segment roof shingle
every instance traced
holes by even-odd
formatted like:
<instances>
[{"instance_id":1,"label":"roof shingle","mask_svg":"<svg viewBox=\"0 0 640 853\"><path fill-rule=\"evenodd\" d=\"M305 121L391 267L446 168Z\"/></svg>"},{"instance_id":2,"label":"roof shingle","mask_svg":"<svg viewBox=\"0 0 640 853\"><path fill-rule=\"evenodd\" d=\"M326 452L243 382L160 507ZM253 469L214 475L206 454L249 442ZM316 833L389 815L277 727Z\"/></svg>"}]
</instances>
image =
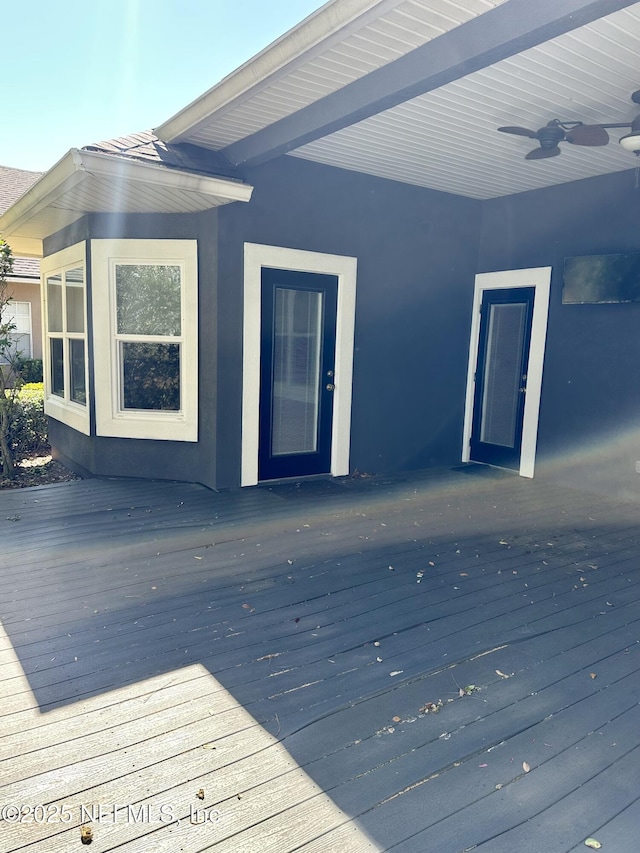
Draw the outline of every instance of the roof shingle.
<instances>
[{"instance_id":1,"label":"roof shingle","mask_svg":"<svg viewBox=\"0 0 640 853\"><path fill-rule=\"evenodd\" d=\"M0 166L0 214L3 213L21 197L44 173L24 170L8 167Z\"/></svg>"},{"instance_id":2,"label":"roof shingle","mask_svg":"<svg viewBox=\"0 0 640 853\"><path fill-rule=\"evenodd\" d=\"M162 141L151 131L145 131L85 146L82 149L91 152L103 153L190 172L200 173L209 176L241 180L241 176L228 160L217 152L186 143L169 144Z\"/></svg>"}]
</instances>

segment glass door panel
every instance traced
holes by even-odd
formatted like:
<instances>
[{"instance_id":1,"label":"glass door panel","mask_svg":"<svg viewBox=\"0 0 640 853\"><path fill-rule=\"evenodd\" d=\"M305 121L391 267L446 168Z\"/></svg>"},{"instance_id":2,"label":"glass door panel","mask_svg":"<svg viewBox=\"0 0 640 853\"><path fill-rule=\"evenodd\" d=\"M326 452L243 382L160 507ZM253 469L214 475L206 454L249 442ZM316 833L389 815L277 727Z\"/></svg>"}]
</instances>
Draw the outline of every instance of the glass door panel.
<instances>
[{"instance_id":1,"label":"glass door panel","mask_svg":"<svg viewBox=\"0 0 640 853\"><path fill-rule=\"evenodd\" d=\"M532 317L535 288L514 288L485 291L482 304L475 388L474 411L470 455L472 460L515 469L519 468Z\"/></svg>"},{"instance_id":2,"label":"glass door panel","mask_svg":"<svg viewBox=\"0 0 640 853\"><path fill-rule=\"evenodd\" d=\"M483 392L480 441L511 448L515 447L518 407L521 390L523 333L526 316L526 303L490 305L488 337L485 357L484 372L485 380Z\"/></svg>"},{"instance_id":3,"label":"glass door panel","mask_svg":"<svg viewBox=\"0 0 640 853\"><path fill-rule=\"evenodd\" d=\"M316 452L318 444L319 382L322 306L323 293L297 290L276 287L275 292L273 370L272 441L272 455Z\"/></svg>"}]
</instances>

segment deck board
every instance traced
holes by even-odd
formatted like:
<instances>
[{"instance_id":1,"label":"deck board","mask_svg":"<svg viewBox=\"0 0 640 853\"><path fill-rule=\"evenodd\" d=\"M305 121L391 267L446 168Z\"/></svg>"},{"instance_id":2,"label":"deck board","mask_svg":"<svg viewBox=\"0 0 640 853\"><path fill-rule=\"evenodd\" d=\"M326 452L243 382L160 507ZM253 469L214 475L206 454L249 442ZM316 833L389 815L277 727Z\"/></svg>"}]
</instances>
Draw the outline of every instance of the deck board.
<instances>
[{"instance_id":1,"label":"deck board","mask_svg":"<svg viewBox=\"0 0 640 853\"><path fill-rule=\"evenodd\" d=\"M218 494L190 484L94 479L0 494L0 806L21 803L71 809L71 823L0 821L0 850L66 853L79 843L80 805L104 806L94 821L93 850L277 853L340 851L505 851L570 853L591 834L620 853L637 850L637 770L640 747L640 535L637 506L487 470L481 477L454 470L385 478L257 488ZM216 818L201 824L188 819L194 809ZM171 811L172 821L156 819L161 804ZM443 701L439 713L425 713L425 704ZM119 820L110 820L109 805L120 804Z\"/></svg>"}]
</instances>

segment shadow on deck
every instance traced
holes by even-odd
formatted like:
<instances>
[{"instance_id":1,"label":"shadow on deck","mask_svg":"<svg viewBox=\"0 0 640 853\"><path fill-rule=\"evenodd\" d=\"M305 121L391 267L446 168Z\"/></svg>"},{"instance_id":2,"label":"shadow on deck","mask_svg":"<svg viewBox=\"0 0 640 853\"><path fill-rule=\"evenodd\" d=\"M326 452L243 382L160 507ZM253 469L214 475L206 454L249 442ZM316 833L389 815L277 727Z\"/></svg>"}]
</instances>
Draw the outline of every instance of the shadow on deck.
<instances>
[{"instance_id":1,"label":"shadow on deck","mask_svg":"<svg viewBox=\"0 0 640 853\"><path fill-rule=\"evenodd\" d=\"M80 843L77 825L93 816L96 850L157 851L399 851L559 853L582 850L589 835L617 853L636 851L640 810L638 772L640 757L640 536L637 505L619 503L487 469L426 472L403 479L320 481L218 494L186 484L91 480L0 494L1 594L0 678L2 687L0 804L44 804L49 820L22 821L9 811L0 825L12 852L28 845L61 853Z\"/></svg>"}]
</instances>

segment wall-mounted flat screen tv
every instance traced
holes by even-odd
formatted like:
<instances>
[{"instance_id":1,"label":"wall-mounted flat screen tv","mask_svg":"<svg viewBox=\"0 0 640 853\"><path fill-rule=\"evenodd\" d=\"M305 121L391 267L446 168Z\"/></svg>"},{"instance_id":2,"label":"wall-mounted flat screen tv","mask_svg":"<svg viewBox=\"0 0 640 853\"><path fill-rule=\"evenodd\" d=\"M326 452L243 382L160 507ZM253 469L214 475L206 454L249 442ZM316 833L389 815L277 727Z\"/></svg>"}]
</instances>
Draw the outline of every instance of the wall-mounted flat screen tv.
<instances>
[{"instance_id":1,"label":"wall-mounted flat screen tv","mask_svg":"<svg viewBox=\"0 0 640 853\"><path fill-rule=\"evenodd\" d=\"M565 258L564 267L563 303L568 304L593 303L619 303L640 302L640 252L620 254L583 256Z\"/></svg>"}]
</instances>

